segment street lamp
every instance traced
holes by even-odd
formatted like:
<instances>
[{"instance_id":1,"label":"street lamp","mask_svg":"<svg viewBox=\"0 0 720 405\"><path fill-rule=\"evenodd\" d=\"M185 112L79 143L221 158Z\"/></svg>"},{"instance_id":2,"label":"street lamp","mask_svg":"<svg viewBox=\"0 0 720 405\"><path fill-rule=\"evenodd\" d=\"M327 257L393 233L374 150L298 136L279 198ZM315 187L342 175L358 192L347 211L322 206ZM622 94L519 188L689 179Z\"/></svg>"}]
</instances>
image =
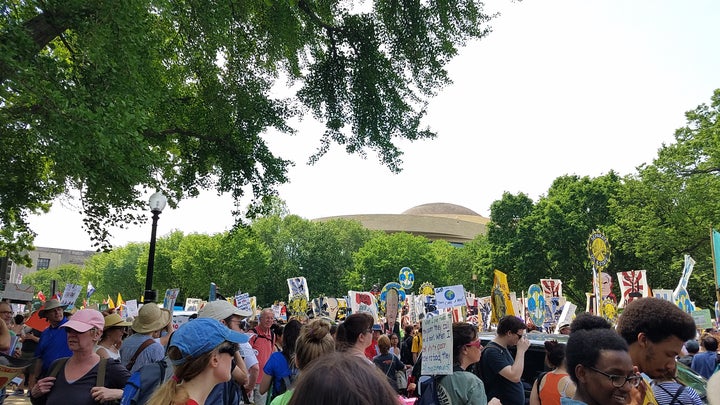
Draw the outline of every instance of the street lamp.
<instances>
[{"instance_id":1,"label":"street lamp","mask_svg":"<svg viewBox=\"0 0 720 405\"><path fill-rule=\"evenodd\" d=\"M157 299L157 292L152 289L152 282L154 266L154 260L156 240L157 224L159 217L159 215L165 207L168 199L159 191L150 196L149 201L150 209L153 215L152 220L152 228L146 278L145 289L143 301L144 303L155 302Z\"/></svg>"}]
</instances>

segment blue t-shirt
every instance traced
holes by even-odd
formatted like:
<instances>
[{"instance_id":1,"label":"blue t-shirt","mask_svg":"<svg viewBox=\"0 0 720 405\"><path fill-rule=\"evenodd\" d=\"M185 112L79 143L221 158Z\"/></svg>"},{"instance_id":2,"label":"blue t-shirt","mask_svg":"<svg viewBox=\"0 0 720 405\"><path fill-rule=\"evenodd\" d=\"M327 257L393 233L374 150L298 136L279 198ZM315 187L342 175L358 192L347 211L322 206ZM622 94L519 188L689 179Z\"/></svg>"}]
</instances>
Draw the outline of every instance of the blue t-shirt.
<instances>
[{"instance_id":1,"label":"blue t-shirt","mask_svg":"<svg viewBox=\"0 0 720 405\"><path fill-rule=\"evenodd\" d=\"M35 356L42 360L42 365L41 374L47 374L52 363L59 358L68 357L72 356L72 352L69 348L67 342L67 334L64 328L59 327L69 320L64 317L57 327L50 326L41 333L39 341L35 351Z\"/></svg>"},{"instance_id":2,"label":"blue t-shirt","mask_svg":"<svg viewBox=\"0 0 720 405\"><path fill-rule=\"evenodd\" d=\"M717 352L702 352L695 355L692 360L691 367L693 370L707 379L713 374L717 364Z\"/></svg>"},{"instance_id":3,"label":"blue t-shirt","mask_svg":"<svg viewBox=\"0 0 720 405\"><path fill-rule=\"evenodd\" d=\"M273 378L273 384L272 388L273 396L285 391L281 390L283 377L290 377L290 382L294 381L294 378L297 373L297 369L291 369L288 364L282 352L273 352L263 368L263 372ZM289 389L291 387L285 387L285 390Z\"/></svg>"}]
</instances>

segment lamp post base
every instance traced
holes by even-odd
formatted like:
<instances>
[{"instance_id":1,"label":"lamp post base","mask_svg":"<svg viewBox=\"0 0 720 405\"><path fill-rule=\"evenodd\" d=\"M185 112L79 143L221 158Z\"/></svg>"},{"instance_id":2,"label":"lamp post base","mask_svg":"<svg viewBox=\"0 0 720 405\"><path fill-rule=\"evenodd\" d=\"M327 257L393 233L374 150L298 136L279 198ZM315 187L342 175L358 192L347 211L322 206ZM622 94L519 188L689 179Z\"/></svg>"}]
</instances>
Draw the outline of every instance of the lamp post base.
<instances>
[{"instance_id":1,"label":"lamp post base","mask_svg":"<svg viewBox=\"0 0 720 405\"><path fill-rule=\"evenodd\" d=\"M156 302L157 300L157 290L145 290L144 293L143 303L146 304L152 302Z\"/></svg>"}]
</instances>

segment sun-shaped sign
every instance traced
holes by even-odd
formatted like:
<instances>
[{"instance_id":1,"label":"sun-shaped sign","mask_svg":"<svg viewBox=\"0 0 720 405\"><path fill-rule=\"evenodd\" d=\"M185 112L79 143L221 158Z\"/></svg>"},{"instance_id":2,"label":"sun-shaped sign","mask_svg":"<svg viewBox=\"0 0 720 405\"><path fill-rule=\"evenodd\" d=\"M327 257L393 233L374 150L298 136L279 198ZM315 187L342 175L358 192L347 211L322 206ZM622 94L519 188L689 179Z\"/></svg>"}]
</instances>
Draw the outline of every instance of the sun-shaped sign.
<instances>
[{"instance_id":1,"label":"sun-shaped sign","mask_svg":"<svg viewBox=\"0 0 720 405\"><path fill-rule=\"evenodd\" d=\"M414 274L412 270L408 267L403 267L400 271L398 276L399 282L402 288L407 290L411 289L414 284Z\"/></svg>"},{"instance_id":2,"label":"sun-shaped sign","mask_svg":"<svg viewBox=\"0 0 720 405\"><path fill-rule=\"evenodd\" d=\"M588 254L590 259L596 268L604 268L609 262L611 253L609 241L605 235L598 230L594 230L590 235L587 244Z\"/></svg>"},{"instance_id":3,"label":"sun-shaped sign","mask_svg":"<svg viewBox=\"0 0 720 405\"><path fill-rule=\"evenodd\" d=\"M425 282L421 284L420 289L420 294L427 295L434 295L434 285L429 282Z\"/></svg>"}]
</instances>

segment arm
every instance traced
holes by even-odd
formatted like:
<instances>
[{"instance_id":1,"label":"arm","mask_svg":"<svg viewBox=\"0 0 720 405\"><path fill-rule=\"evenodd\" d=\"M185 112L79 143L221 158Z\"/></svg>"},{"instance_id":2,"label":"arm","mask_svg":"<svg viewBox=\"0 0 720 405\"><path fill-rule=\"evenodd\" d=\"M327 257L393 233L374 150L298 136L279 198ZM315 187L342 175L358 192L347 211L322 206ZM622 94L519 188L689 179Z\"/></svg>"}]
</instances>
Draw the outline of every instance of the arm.
<instances>
[{"instance_id":1,"label":"arm","mask_svg":"<svg viewBox=\"0 0 720 405\"><path fill-rule=\"evenodd\" d=\"M265 394L268 390L272 381L272 377L266 373L265 373L261 381L259 389L260 394Z\"/></svg>"},{"instance_id":2,"label":"arm","mask_svg":"<svg viewBox=\"0 0 720 405\"><path fill-rule=\"evenodd\" d=\"M499 374L506 379L512 382L516 383L521 381L522 374L524 369L524 357L525 353L529 347L530 343L527 338L523 338L518 341L516 355L513 364L505 367L499 371Z\"/></svg>"},{"instance_id":3,"label":"arm","mask_svg":"<svg viewBox=\"0 0 720 405\"><path fill-rule=\"evenodd\" d=\"M0 351L6 351L10 349L11 342L11 338L10 331L7 325L4 321L0 321Z\"/></svg>"},{"instance_id":4,"label":"arm","mask_svg":"<svg viewBox=\"0 0 720 405\"><path fill-rule=\"evenodd\" d=\"M90 391L93 398L96 402L102 403L107 401L120 400L123 395L123 389L115 389L104 387L93 387Z\"/></svg>"},{"instance_id":5,"label":"arm","mask_svg":"<svg viewBox=\"0 0 720 405\"><path fill-rule=\"evenodd\" d=\"M250 393L254 390L255 382L257 379L259 372L259 368L258 364L254 364L248 371L248 381L246 385L245 384L245 389L248 394Z\"/></svg>"},{"instance_id":6,"label":"arm","mask_svg":"<svg viewBox=\"0 0 720 405\"><path fill-rule=\"evenodd\" d=\"M232 377L236 383L242 386L246 384L248 375L247 369L244 361L238 350L238 352L235 353L234 358L237 366L233 369Z\"/></svg>"},{"instance_id":7,"label":"arm","mask_svg":"<svg viewBox=\"0 0 720 405\"><path fill-rule=\"evenodd\" d=\"M539 388L538 387L539 383L538 379L536 379L531 389L529 401L529 405L541 405L538 392ZM572 398L572 396L569 397Z\"/></svg>"}]
</instances>

